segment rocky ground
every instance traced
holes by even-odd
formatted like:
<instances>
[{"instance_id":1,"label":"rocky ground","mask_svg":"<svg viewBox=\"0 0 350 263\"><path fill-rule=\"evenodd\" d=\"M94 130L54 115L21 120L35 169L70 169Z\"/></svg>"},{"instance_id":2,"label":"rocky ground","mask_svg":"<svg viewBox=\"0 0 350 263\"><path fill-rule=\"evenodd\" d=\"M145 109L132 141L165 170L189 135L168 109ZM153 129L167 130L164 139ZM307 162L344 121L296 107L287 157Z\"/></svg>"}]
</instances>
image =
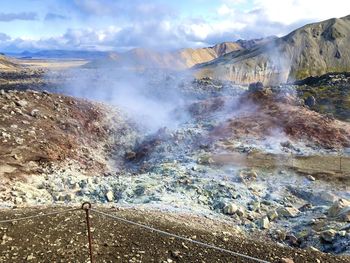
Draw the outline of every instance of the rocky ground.
<instances>
[{"instance_id":1,"label":"rocky ground","mask_svg":"<svg viewBox=\"0 0 350 263\"><path fill-rule=\"evenodd\" d=\"M211 244L271 262L298 262L302 263L313 262L348 262L348 258L326 254L310 249L295 249L267 241L257 241L252 234L249 238L244 238L233 224L182 213L161 212L139 209L96 208L109 214L113 214L169 232L200 241ZM188 242L156 234L146 230L107 218L102 215L93 213L91 218L94 258L96 262L219 262L255 262L246 259L199 246ZM73 212L12 223L2 224L0 228L0 261L5 262L89 262L84 211L80 210ZM19 217L25 215L64 210L68 207L52 207L48 208L20 209L1 211L1 219Z\"/></svg>"},{"instance_id":2,"label":"rocky ground","mask_svg":"<svg viewBox=\"0 0 350 263\"><path fill-rule=\"evenodd\" d=\"M310 107L314 110L324 114L343 120L350 121L350 74L346 72L344 73L329 73L319 77L311 77L301 81L296 82L298 92L301 97L306 100L314 97L315 102L311 99L311 103Z\"/></svg>"},{"instance_id":3,"label":"rocky ground","mask_svg":"<svg viewBox=\"0 0 350 263\"><path fill-rule=\"evenodd\" d=\"M132 206L143 212L152 209L190 214L195 218L207 218L224 224L233 225L243 238L254 237L275 242L278 258L268 258L273 261L278 261L288 247L348 255L350 251L350 158L349 154L350 136L350 123L311 111L294 86L266 89L257 85L246 88L207 79L179 82L177 87L188 99L182 108L178 107L174 112L175 117L185 112L187 117L174 129L163 128L147 135L120 111L102 104L46 92L30 91L2 91L0 97L1 124L0 167L2 185L0 196L3 208L58 204L78 204L87 200L100 204L116 203L121 207ZM175 259L165 252L154 257L161 260L188 262L193 258ZM162 94L163 90L152 81L152 94ZM321 255L320 262L333 262L320 252L306 252ZM109 250L106 262L115 255L108 244L102 248ZM171 77L167 77L165 87L174 88ZM306 262L297 257L291 257L297 262ZM257 253L267 259L266 255L252 250L253 255ZM1 211L4 216L13 210ZM204 260L200 254L196 255L198 260Z\"/></svg>"},{"instance_id":4,"label":"rocky ground","mask_svg":"<svg viewBox=\"0 0 350 263\"><path fill-rule=\"evenodd\" d=\"M113 172L119 167L118 156L123 156L123 151L133 145L133 133L132 129L123 118L120 112L111 109L101 104L93 103L64 96L51 94L44 92L29 91L1 90L0 97L0 132L1 143L0 148L0 173L2 205L11 202L18 204L26 202L26 198L9 194L10 185L16 182L30 185L30 179L35 180L42 177L45 172L56 169L55 164L59 167L73 167L81 174L89 175L98 173L107 175L111 170L110 166L113 166ZM116 155L112 164L109 162L111 155ZM36 200L33 196L28 199ZM117 153L114 147L119 148Z\"/></svg>"}]
</instances>

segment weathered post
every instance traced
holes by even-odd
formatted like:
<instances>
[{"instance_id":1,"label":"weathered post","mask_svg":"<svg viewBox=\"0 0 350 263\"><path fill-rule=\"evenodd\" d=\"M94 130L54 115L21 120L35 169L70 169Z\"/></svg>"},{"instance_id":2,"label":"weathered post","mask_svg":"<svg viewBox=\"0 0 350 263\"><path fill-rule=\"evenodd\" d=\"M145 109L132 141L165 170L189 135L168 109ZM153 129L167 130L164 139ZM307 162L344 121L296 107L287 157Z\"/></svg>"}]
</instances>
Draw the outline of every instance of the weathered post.
<instances>
[{"instance_id":1,"label":"weathered post","mask_svg":"<svg viewBox=\"0 0 350 263\"><path fill-rule=\"evenodd\" d=\"M82 209L85 210L86 214L86 220L88 236L89 249L90 261L91 263L95 262L93 260L92 243L92 239L90 225L90 215L91 203L87 202L84 202L82 205Z\"/></svg>"}]
</instances>

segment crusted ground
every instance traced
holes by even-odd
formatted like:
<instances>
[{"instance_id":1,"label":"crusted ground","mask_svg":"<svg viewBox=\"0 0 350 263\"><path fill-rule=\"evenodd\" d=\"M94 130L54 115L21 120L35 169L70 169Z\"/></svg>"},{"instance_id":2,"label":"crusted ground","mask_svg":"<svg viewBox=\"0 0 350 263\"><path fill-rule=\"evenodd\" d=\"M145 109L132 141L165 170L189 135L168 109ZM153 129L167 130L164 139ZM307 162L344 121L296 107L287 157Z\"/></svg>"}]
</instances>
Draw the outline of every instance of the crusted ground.
<instances>
[{"instance_id":1,"label":"crusted ground","mask_svg":"<svg viewBox=\"0 0 350 263\"><path fill-rule=\"evenodd\" d=\"M268 90L262 91L248 92L238 99L233 100L228 97L219 97L200 102L192 105L189 110L193 115L200 119L215 118L219 121L216 127L215 126L210 135L220 140L229 139L239 141L245 138L251 138L259 141L263 141L267 138L278 139L295 142L300 141L304 141L306 145L314 145L322 148L337 149L345 148L350 146L350 123L339 121L311 110L307 107L301 106L297 98L291 95L277 95Z\"/></svg>"}]
</instances>

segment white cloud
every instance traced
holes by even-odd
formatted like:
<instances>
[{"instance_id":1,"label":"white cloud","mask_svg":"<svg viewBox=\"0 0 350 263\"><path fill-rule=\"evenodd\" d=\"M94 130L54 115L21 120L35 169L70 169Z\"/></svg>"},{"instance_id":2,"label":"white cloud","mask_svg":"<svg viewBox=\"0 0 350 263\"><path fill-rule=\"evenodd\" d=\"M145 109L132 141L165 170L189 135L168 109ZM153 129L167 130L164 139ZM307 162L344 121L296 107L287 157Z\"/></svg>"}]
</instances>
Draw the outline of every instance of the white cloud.
<instances>
[{"instance_id":1,"label":"white cloud","mask_svg":"<svg viewBox=\"0 0 350 263\"><path fill-rule=\"evenodd\" d=\"M151 47L159 49L167 49L186 47L194 47L200 45L208 46L225 41L231 41L241 38L245 39L256 38L272 35L283 35L296 28L310 22L314 22L334 17L346 16L350 10L350 0L332 0L332 2L320 0L228 0L218 1L217 7L200 17L186 16L158 1L147 2L139 0L73 0L74 6L84 20L90 22L87 26L85 23L77 24L75 28L68 27L65 34L38 39L11 38L5 35L0 38L0 48L5 49L26 48L30 49L34 48L82 49L86 48L113 49L117 50L138 47ZM208 0L192 0L199 1L203 6ZM75 21L74 17L67 21L68 26L71 21ZM100 23L105 18L106 24ZM61 19L62 23L66 22Z\"/></svg>"},{"instance_id":2,"label":"white cloud","mask_svg":"<svg viewBox=\"0 0 350 263\"><path fill-rule=\"evenodd\" d=\"M218 9L217 11L218 15L223 16L230 15L234 14L234 9L229 7L225 4L222 4Z\"/></svg>"},{"instance_id":3,"label":"white cloud","mask_svg":"<svg viewBox=\"0 0 350 263\"><path fill-rule=\"evenodd\" d=\"M330 1L320 0L255 0L254 3L255 7L260 9L268 21L281 23L286 25L298 22L304 20L315 20L315 21L327 19L333 17L340 17L348 15L350 11L350 1L346 0L334 0Z\"/></svg>"}]
</instances>

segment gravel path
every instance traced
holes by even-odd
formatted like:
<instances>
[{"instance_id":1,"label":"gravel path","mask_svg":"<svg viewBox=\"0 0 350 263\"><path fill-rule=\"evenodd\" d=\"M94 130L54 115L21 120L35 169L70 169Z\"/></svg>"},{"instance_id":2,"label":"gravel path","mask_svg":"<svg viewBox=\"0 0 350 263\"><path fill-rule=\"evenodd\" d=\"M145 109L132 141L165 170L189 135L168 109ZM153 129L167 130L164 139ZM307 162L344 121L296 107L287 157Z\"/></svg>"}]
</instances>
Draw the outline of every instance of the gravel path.
<instances>
[{"instance_id":1,"label":"gravel path","mask_svg":"<svg viewBox=\"0 0 350 263\"><path fill-rule=\"evenodd\" d=\"M10 223L1 223L0 228L0 262L88 262L87 245L84 212L79 210L72 212ZM183 241L159 235L143 229L96 214L92 214L93 239L94 255L96 262L254 262ZM220 222L198 216L183 214L167 213L156 211L145 211L136 209L96 208L102 211L158 228L162 230L207 243L272 262L294 262L292 261L282 261L283 258L302 263L307 262L349 262L349 257L338 257L316 251L295 249L282 246L252 237L247 238L240 235L234 227ZM25 208L0 211L0 220L36 214L40 212L46 213L56 211L65 211L67 207L49 207L45 208Z\"/></svg>"}]
</instances>

